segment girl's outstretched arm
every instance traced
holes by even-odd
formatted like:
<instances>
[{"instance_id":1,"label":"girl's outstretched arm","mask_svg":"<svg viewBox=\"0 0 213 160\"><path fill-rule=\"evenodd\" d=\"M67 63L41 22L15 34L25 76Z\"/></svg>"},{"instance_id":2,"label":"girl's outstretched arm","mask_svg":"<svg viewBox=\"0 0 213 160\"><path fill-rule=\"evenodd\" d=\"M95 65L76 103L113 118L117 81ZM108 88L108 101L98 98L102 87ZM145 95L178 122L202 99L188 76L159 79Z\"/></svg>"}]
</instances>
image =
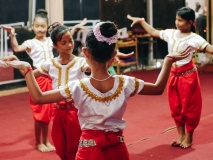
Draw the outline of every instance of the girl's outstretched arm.
<instances>
[{"instance_id":1,"label":"girl's outstretched arm","mask_svg":"<svg viewBox=\"0 0 213 160\"><path fill-rule=\"evenodd\" d=\"M205 49L205 51L211 54L213 54L213 45L208 45Z\"/></svg>"},{"instance_id":2,"label":"girl's outstretched arm","mask_svg":"<svg viewBox=\"0 0 213 160\"><path fill-rule=\"evenodd\" d=\"M191 49L191 47L187 47L185 50L180 53L171 55L167 55L164 60L164 62L161 70L155 83L153 83L145 82L144 88L143 88L139 94L146 95L159 95L163 93L168 79L173 62L186 58L188 56Z\"/></svg>"},{"instance_id":3,"label":"girl's outstretched arm","mask_svg":"<svg viewBox=\"0 0 213 160\"><path fill-rule=\"evenodd\" d=\"M22 74L24 75L26 80L27 86L34 102L35 103L39 104L50 103L58 102L59 101L64 100L64 96L63 98L59 90L53 90L45 92L42 92L39 87L36 81L30 65L28 62L20 61L8 61L10 62L5 62L11 67L19 69Z\"/></svg>"},{"instance_id":4,"label":"girl's outstretched arm","mask_svg":"<svg viewBox=\"0 0 213 160\"><path fill-rule=\"evenodd\" d=\"M27 50L27 47L23 45L19 45L17 41L16 36L15 29L13 27L2 25L1 27L5 30L10 34L10 39L12 47L15 52L22 52Z\"/></svg>"},{"instance_id":5,"label":"girl's outstretched arm","mask_svg":"<svg viewBox=\"0 0 213 160\"><path fill-rule=\"evenodd\" d=\"M75 35L73 34L79 29L85 29L83 26L87 24L87 18L84 18L80 23L74 26L73 27L71 30L71 35Z\"/></svg>"},{"instance_id":6,"label":"girl's outstretched arm","mask_svg":"<svg viewBox=\"0 0 213 160\"><path fill-rule=\"evenodd\" d=\"M128 14L127 17L129 20L133 20L132 21L131 27L134 27L132 26L138 23L144 28L147 32L148 33L152 36L158 38L160 37L160 31L154 28L146 22L144 18L136 17L132 17L132 16Z\"/></svg>"},{"instance_id":7,"label":"girl's outstretched arm","mask_svg":"<svg viewBox=\"0 0 213 160\"><path fill-rule=\"evenodd\" d=\"M2 60L6 61L10 61L17 60L18 61L19 60L17 56L13 55L11 55L6 57Z\"/></svg>"},{"instance_id":8,"label":"girl's outstretched arm","mask_svg":"<svg viewBox=\"0 0 213 160\"><path fill-rule=\"evenodd\" d=\"M4 61L0 59L0 67L5 68L9 67L7 63Z\"/></svg>"},{"instance_id":9,"label":"girl's outstretched arm","mask_svg":"<svg viewBox=\"0 0 213 160\"><path fill-rule=\"evenodd\" d=\"M15 61L13 60L19 61L18 57L14 55L11 55L6 57L2 60L7 61ZM44 74L41 74L37 69L33 71L33 73L35 77L36 78L43 75Z\"/></svg>"},{"instance_id":10,"label":"girl's outstretched arm","mask_svg":"<svg viewBox=\"0 0 213 160\"><path fill-rule=\"evenodd\" d=\"M120 58L129 58L134 55L134 51L131 52L127 54L125 53L123 53L118 50L117 51L117 57Z\"/></svg>"}]
</instances>

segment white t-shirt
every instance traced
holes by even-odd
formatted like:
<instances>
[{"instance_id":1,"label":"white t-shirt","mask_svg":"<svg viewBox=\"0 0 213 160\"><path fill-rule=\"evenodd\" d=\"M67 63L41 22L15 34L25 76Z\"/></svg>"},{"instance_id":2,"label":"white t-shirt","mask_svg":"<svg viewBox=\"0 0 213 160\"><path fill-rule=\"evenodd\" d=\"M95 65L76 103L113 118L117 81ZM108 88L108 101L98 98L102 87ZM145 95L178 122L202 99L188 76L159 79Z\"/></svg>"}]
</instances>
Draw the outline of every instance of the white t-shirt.
<instances>
[{"instance_id":1,"label":"white t-shirt","mask_svg":"<svg viewBox=\"0 0 213 160\"><path fill-rule=\"evenodd\" d=\"M144 81L138 79L133 77L128 76L114 75L114 85L112 89L106 93L102 93L93 87L90 82L90 78L85 78L81 80L71 81L68 85L63 88L60 88L61 95L64 97L69 99L72 98L74 99L75 106L78 110L78 116L80 124L82 130L92 130L113 131L115 132L124 130L126 126L126 123L123 117L125 111L129 97L140 92L144 86Z\"/></svg>"},{"instance_id":2,"label":"white t-shirt","mask_svg":"<svg viewBox=\"0 0 213 160\"><path fill-rule=\"evenodd\" d=\"M24 45L31 50L29 51L31 52L27 52L30 57L31 58L33 62L33 66L37 68L45 61L49 59L52 59L54 57L53 54L53 45L52 41L49 36L44 42L42 41L40 41L36 39L32 39L24 41L22 45Z\"/></svg>"},{"instance_id":3,"label":"white t-shirt","mask_svg":"<svg viewBox=\"0 0 213 160\"><path fill-rule=\"evenodd\" d=\"M192 47L190 54L191 55L186 58L176 62L176 65L179 67L184 65L190 62L196 50L203 50L209 43L203 38L199 35L192 32L187 36L182 38L178 38L177 35L178 30L174 29L168 29L164 30L161 30L160 33L160 38L168 43L168 53L170 54L180 52L184 50L188 45Z\"/></svg>"}]
</instances>

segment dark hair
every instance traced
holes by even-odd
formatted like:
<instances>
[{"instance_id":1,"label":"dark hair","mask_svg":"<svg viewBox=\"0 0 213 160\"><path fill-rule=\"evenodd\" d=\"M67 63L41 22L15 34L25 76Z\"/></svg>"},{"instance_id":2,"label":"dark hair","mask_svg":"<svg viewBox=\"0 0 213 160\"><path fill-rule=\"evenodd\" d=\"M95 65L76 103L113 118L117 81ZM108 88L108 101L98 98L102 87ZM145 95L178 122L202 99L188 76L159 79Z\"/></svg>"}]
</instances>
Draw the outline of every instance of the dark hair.
<instances>
[{"instance_id":1,"label":"dark hair","mask_svg":"<svg viewBox=\"0 0 213 160\"><path fill-rule=\"evenodd\" d=\"M42 18L46 20L47 24L50 22L48 22L47 11L44 9L38 9L36 13L33 21L36 21L34 20L38 17Z\"/></svg>"},{"instance_id":2,"label":"dark hair","mask_svg":"<svg viewBox=\"0 0 213 160\"><path fill-rule=\"evenodd\" d=\"M69 31L70 31L68 27L60 24L61 23L56 22L52 24L48 27L48 31L52 40L53 44L54 44L56 45L58 41L59 41L61 40L63 35Z\"/></svg>"},{"instance_id":3,"label":"dark hair","mask_svg":"<svg viewBox=\"0 0 213 160\"><path fill-rule=\"evenodd\" d=\"M193 22L191 26L191 31L195 33L196 32L194 24L195 17L195 13L194 10L188 7L183 7L179 9L178 9L176 13L176 14L182 18L187 21L192 21Z\"/></svg>"},{"instance_id":4,"label":"dark hair","mask_svg":"<svg viewBox=\"0 0 213 160\"><path fill-rule=\"evenodd\" d=\"M113 53L114 53L115 49L116 43L109 44L105 42L101 42L97 40L92 30L90 31L89 31L86 37L86 43L85 41L86 47L90 52L95 60L99 62L106 62L111 58ZM108 21L100 25L100 31L102 36L109 38L114 36L117 32L117 26L112 22Z\"/></svg>"}]
</instances>

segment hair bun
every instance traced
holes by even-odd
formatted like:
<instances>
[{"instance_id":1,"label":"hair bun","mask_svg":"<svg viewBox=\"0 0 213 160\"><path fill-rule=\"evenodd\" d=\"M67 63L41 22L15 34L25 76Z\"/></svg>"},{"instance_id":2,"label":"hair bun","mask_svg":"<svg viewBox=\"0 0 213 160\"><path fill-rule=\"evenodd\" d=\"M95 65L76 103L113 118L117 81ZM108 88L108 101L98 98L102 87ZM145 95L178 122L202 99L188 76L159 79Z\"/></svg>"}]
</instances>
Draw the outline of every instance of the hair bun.
<instances>
[{"instance_id":1,"label":"hair bun","mask_svg":"<svg viewBox=\"0 0 213 160\"><path fill-rule=\"evenodd\" d=\"M44 9L38 9L36 13L37 14L43 14L47 15L48 14L46 10Z\"/></svg>"},{"instance_id":2,"label":"hair bun","mask_svg":"<svg viewBox=\"0 0 213 160\"><path fill-rule=\"evenodd\" d=\"M100 28L101 34L106 37L110 37L114 36L117 32L117 28L115 24L110 21L107 21L101 25Z\"/></svg>"},{"instance_id":3,"label":"hair bun","mask_svg":"<svg viewBox=\"0 0 213 160\"><path fill-rule=\"evenodd\" d=\"M118 36L118 32L117 28L115 24L109 21L105 22L101 22L97 23L93 29L94 36L95 36L97 40L101 42L105 42L109 44L110 45L117 42Z\"/></svg>"},{"instance_id":4,"label":"hair bun","mask_svg":"<svg viewBox=\"0 0 213 160\"><path fill-rule=\"evenodd\" d=\"M61 26L61 23L57 22L52 23L54 24L49 25L48 30L49 35L53 30L59 26Z\"/></svg>"}]
</instances>

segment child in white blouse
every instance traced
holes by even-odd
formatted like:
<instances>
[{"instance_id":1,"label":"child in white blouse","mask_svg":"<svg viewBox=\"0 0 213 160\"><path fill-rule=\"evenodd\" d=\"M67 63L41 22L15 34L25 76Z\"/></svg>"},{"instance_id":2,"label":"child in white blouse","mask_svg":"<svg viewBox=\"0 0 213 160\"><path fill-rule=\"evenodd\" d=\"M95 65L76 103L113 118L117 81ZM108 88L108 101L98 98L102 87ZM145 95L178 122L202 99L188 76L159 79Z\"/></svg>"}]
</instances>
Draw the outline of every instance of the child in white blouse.
<instances>
[{"instance_id":1,"label":"child in white blouse","mask_svg":"<svg viewBox=\"0 0 213 160\"><path fill-rule=\"evenodd\" d=\"M38 67L34 72L35 77L43 75L49 76L52 81L52 85L53 89L58 89L63 86L67 85L68 82L81 79L85 77L85 71L87 71L88 67L86 63L85 58L81 57L77 57L73 54L74 45L74 41L72 36L72 32L70 31L68 27L64 26L57 22L52 24L48 28L53 45L55 49L59 52L59 56L56 57L50 60L45 62ZM75 108L73 100L69 99L55 103L52 114L52 118L53 122L52 127L52 133L51 133L54 145L56 149L56 152L61 159L66 160L74 160L78 149L78 145L81 133L81 131L77 115L77 109ZM79 27L81 23L80 22Z\"/></svg>"},{"instance_id":2,"label":"child in white blouse","mask_svg":"<svg viewBox=\"0 0 213 160\"><path fill-rule=\"evenodd\" d=\"M51 39L48 37L46 37L48 22L47 12L43 9L39 9L36 13L35 17L32 24L32 28L35 34L35 38L24 41L20 46L18 43L16 37L15 29L11 27L6 26L2 26L3 29L10 33L10 38L12 46L14 52L21 52L26 51L26 52L32 60L33 62L33 67L34 69L39 67L42 63L49 59L53 58L53 53L52 51L53 47ZM48 140L48 129L51 118L53 104L34 104L30 95L30 105L32 109L34 120L35 135L36 145L35 143L36 149L37 149L42 152L46 152L55 150L55 148ZM50 78L46 76L42 76L37 78L36 79L36 80L40 87L42 91L52 90L52 83Z\"/></svg>"},{"instance_id":3,"label":"child in white blouse","mask_svg":"<svg viewBox=\"0 0 213 160\"><path fill-rule=\"evenodd\" d=\"M129 155L123 137L123 131L126 127L126 123L123 117L127 104L128 99L136 94L147 95L159 95L163 93L169 74L173 62L187 57L190 49L188 46L184 51L166 57L161 71L155 83L144 82L144 81L134 77L119 75L111 76L108 72L108 68L112 62L112 60L116 55L116 43L118 36L118 31L116 25L113 23L108 21L98 23L93 30L89 32L86 38L86 45L83 49L87 62L91 70L91 77L79 80L71 81L65 86L52 91L42 92L37 85L29 63L20 61L15 61L7 62L8 65L19 69L20 71L25 77L27 85L35 103L49 103L56 102L72 98L74 101L74 105L78 110L78 117L82 131L78 151L76 156L76 160L84 159L97 160L115 160L120 159L125 160L129 160Z\"/></svg>"},{"instance_id":4,"label":"child in white blouse","mask_svg":"<svg viewBox=\"0 0 213 160\"><path fill-rule=\"evenodd\" d=\"M42 63L38 68L34 70L34 76L37 77L45 75L51 78L52 82L52 88L57 89L63 86L67 85L68 82L81 79L85 77L85 73L90 71L84 57L76 57L73 53L74 43L72 35L73 33L66 27L57 22L55 22L48 27L48 31L50 34L51 39L53 43L54 48L59 52L59 56L51 59ZM61 159L65 159L74 160L78 147L81 131L77 116L77 109L74 107L72 99L67 101L62 101L55 103L52 113L52 118L53 122L52 127L52 131L51 133L55 148L56 148L56 152ZM13 55L6 58L5 57L5 61L19 60ZM132 53L128 54L119 53L119 57L125 58L132 55ZM78 26L80 29L84 25L83 20Z\"/></svg>"},{"instance_id":5,"label":"child in white blouse","mask_svg":"<svg viewBox=\"0 0 213 160\"><path fill-rule=\"evenodd\" d=\"M48 29L48 21L47 12L43 9L39 9L36 14L32 26L32 28L35 34L35 38L24 41L20 46L18 43L16 37L15 29L11 27L3 25L1 27L5 30L10 33L12 47L15 52L21 52L25 51L29 55L33 62L33 66L35 73L36 80L38 84L42 91L52 90L52 82L51 78L47 75L43 74L38 74L37 69L43 64L50 61L53 57L53 43L50 37L46 37ZM46 152L55 150L55 147L47 140L48 136L48 128L51 118L54 107L54 104L34 104L30 95L30 104L33 112L35 132L36 146L37 149L42 152ZM78 29L82 29L87 22L85 17L82 22L74 26L70 31L72 36ZM6 61L18 59L16 56L12 55L3 59Z\"/></svg>"},{"instance_id":6,"label":"child in white blouse","mask_svg":"<svg viewBox=\"0 0 213 160\"><path fill-rule=\"evenodd\" d=\"M168 56L172 53L181 51L187 46L191 47L190 55L187 57L174 63L172 68L168 83L168 98L170 106L171 114L176 124L179 136L177 139L172 142L171 146L175 147L188 148L192 145L193 138L193 134L195 129L198 125L200 120L202 105L202 98L199 79L197 70L195 65L192 59L194 53L198 50L206 52L213 54L213 46L211 45L204 39L199 35L192 32L195 32L194 22L195 18L195 14L194 10L188 7L183 7L177 10L175 24L176 22L177 29L157 30L151 26L146 22L144 18L134 17L128 15L127 18L133 21L131 26L137 23L141 24L141 25L151 36L155 37L160 38L168 43Z\"/></svg>"}]
</instances>

